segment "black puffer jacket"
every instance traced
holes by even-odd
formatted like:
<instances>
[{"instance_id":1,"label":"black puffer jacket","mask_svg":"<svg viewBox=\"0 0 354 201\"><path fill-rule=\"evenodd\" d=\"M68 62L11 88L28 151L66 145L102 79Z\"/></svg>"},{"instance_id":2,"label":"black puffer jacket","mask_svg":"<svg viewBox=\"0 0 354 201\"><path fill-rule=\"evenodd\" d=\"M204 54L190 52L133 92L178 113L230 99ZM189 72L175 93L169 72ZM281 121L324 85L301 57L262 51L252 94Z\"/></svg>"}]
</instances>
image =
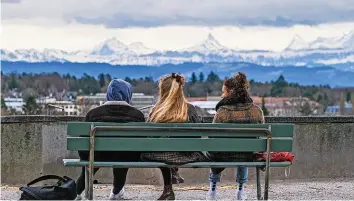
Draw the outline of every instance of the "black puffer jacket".
<instances>
[{"instance_id":1,"label":"black puffer jacket","mask_svg":"<svg viewBox=\"0 0 354 201\"><path fill-rule=\"evenodd\" d=\"M145 122L144 116L142 112L123 101L109 101L104 104L89 111L85 119L86 122L113 122L118 123L139 122ZM100 161L121 161L125 159L125 158L129 159L133 159L139 160L140 156L140 153L129 152L107 151L95 151L95 160ZM89 151L79 151L80 159L85 160L89 160ZM122 156L123 153L126 156Z\"/></svg>"}]
</instances>

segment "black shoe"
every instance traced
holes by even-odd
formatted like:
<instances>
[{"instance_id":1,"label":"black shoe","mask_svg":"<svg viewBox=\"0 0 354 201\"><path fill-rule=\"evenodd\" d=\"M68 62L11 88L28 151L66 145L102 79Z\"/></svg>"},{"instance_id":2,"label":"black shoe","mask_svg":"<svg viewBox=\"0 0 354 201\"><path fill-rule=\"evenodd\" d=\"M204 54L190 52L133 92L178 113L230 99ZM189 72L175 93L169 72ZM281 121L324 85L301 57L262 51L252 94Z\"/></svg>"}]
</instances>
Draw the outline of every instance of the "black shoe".
<instances>
[{"instance_id":1,"label":"black shoe","mask_svg":"<svg viewBox=\"0 0 354 201\"><path fill-rule=\"evenodd\" d=\"M172 188L172 185L168 185L170 186L164 186L164 190L162 194L157 200L175 200L175 195Z\"/></svg>"}]
</instances>

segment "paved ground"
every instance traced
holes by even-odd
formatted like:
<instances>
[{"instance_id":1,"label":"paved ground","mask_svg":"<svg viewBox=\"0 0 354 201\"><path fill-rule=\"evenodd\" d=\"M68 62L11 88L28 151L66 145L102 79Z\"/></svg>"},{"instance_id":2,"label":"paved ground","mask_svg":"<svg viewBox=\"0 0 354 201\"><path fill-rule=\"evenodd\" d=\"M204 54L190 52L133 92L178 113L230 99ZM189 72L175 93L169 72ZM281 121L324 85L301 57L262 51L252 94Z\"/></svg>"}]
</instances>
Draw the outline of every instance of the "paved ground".
<instances>
[{"instance_id":1,"label":"paved ground","mask_svg":"<svg viewBox=\"0 0 354 201\"><path fill-rule=\"evenodd\" d=\"M290 182L288 181L276 181L271 183L269 199L274 200L354 200L354 179L350 180L331 180L333 181L326 180ZM130 200L153 200L157 198L162 191L160 186L127 185L126 188L126 193L123 199ZM206 186L192 186L176 185L174 187L177 200L204 200L208 187ZM235 186L231 184L224 184L219 187L218 199L227 200L233 200L235 197ZM1 200L10 200L19 199L20 193L17 187L1 186ZM95 194L95 199L102 200L107 199L110 191L110 185L95 185L94 196ZM256 185L252 183L246 186L249 200L253 200L256 199Z\"/></svg>"}]
</instances>

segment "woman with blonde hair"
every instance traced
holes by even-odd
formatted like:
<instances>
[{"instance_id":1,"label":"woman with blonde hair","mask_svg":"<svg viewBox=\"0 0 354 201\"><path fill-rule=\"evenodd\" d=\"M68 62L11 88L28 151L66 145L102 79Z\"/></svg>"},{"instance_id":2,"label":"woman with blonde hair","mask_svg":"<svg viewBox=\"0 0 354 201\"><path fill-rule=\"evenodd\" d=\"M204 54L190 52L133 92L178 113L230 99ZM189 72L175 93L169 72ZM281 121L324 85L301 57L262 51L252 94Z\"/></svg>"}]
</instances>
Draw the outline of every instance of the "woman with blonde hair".
<instances>
[{"instance_id":1,"label":"woman with blonde hair","mask_svg":"<svg viewBox=\"0 0 354 201\"><path fill-rule=\"evenodd\" d=\"M189 104L186 99L183 92L183 88L185 81L185 77L176 73L172 73L171 75L166 75L161 78L159 82L159 100L152 109L147 122L164 123L200 123L196 110L193 105ZM200 161L205 161L206 157L200 152L149 152L142 154L142 160L148 161L163 162L167 164L181 165L181 164ZM171 168L160 168L164 179L164 189L162 194L157 200L174 200L175 196L172 187Z\"/></svg>"}]
</instances>

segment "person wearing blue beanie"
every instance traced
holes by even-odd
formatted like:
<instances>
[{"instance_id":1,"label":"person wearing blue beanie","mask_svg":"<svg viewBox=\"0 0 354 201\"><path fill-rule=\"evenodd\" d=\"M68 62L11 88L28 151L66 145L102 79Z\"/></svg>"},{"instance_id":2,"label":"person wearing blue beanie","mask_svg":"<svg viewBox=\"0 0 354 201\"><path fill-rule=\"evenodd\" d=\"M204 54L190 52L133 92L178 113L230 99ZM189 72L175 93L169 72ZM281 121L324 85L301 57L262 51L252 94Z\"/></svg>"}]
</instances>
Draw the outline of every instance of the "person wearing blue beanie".
<instances>
[{"instance_id":1,"label":"person wearing blue beanie","mask_svg":"<svg viewBox=\"0 0 354 201\"><path fill-rule=\"evenodd\" d=\"M125 81L120 79L113 79L110 83L107 89L106 99L108 100L104 104L89 111L86 116L85 121L90 122L113 122L117 123L138 122L146 122L143 113L137 109L131 106L132 98L132 85ZM127 161L133 162L140 161L140 152L107 151L95 151L95 161ZM113 168L113 188L109 196L109 200L121 200L124 193L124 187L128 170L128 168ZM76 183L76 191L77 195L76 200L82 199L81 194L84 190L85 186L85 167L83 167L80 175ZM79 151L80 160L89 160L89 151ZM100 169L98 168L94 168L94 174Z\"/></svg>"}]
</instances>

